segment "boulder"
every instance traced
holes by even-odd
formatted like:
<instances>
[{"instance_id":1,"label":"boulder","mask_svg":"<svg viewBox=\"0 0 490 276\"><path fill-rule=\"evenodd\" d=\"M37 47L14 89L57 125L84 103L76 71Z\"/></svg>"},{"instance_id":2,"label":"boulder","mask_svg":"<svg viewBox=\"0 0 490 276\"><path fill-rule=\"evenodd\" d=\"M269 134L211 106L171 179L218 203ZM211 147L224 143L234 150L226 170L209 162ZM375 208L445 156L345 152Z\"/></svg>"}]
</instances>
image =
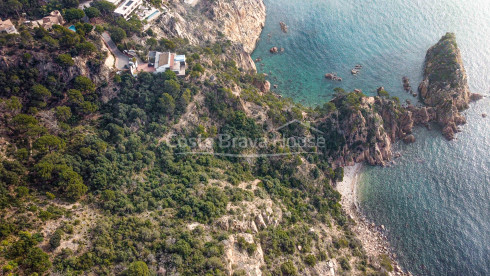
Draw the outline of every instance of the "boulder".
<instances>
[{"instance_id":1,"label":"boulder","mask_svg":"<svg viewBox=\"0 0 490 276\"><path fill-rule=\"evenodd\" d=\"M408 135L403 138L403 142L408 143L406 144L413 143L416 141L416 137L415 139L414 135L410 134L411 135Z\"/></svg>"},{"instance_id":2,"label":"boulder","mask_svg":"<svg viewBox=\"0 0 490 276\"><path fill-rule=\"evenodd\" d=\"M477 101L483 98L483 95L476 93L471 93L470 98L471 101Z\"/></svg>"},{"instance_id":3,"label":"boulder","mask_svg":"<svg viewBox=\"0 0 490 276\"><path fill-rule=\"evenodd\" d=\"M253 221L251 221L250 224L250 228L253 233L258 233L258 229L255 222Z\"/></svg>"},{"instance_id":4,"label":"boulder","mask_svg":"<svg viewBox=\"0 0 490 276\"><path fill-rule=\"evenodd\" d=\"M444 136L447 140L452 140L455 138L455 134L458 130L455 124L453 123L449 123L443 128L442 132Z\"/></svg>"},{"instance_id":5,"label":"boulder","mask_svg":"<svg viewBox=\"0 0 490 276\"><path fill-rule=\"evenodd\" d=\"M282 31L285 33L289 32L288 31L288 27L284 22L280 22L280 26Z\"/></svg>"},{"instance_id":6,"label":"boulder","mask_svg":"<svg viewBox=\"0 0 490 276\"><path fill-rule=\"evenodd\" d=\"M265 81L264 87L263 88L263 92L269 92L271 87L271 85L269 81Z\"/></svg>"},{"instance_id":7,"label":"boulder","mask_svg":"<svg viewBox=\"0 0 490 276\"><path fill-rule=\"evenodd\" d=\"M273 47L270 49L270 53L274 54L277 53L279 52L277 51L279 51L277 47Z\"/></svg>"},{"instance_id":8,"label":"boulder","mask_svg":"<svg viewBox=\"0 0 490 276\"><path fill-rule=\"evenodd\" d=\"M255 218L255 222L258 228L262 230L263 229L267 227L267 226L262 215L260 214L258 214Z\"/></svg>"},{"instance_id":9,"label":"boulder","mask_svg":"<svg viewBox=\"0 0 490 276\"><path fill-rule=\"evenodd\" d=\"M325 73L325 78L331 80L333 80L335 78L335 74L331 73L327 73L326 75Z\"/></svg>"}]
</instances>

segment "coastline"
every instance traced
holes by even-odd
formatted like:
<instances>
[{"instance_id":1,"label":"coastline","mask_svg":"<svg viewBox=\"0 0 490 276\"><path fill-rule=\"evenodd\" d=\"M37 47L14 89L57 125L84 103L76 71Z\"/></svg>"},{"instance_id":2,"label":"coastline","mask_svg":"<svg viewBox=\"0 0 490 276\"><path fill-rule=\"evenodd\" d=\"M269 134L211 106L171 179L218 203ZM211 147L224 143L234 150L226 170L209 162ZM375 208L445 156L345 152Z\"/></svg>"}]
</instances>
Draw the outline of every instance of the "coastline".
<instances>
[{"instance_id":1,"label":"coastline","mask_svg":"<svg viewBox=\"0 0 490 276\"><path fill-rule=\"evenodd\" d=\"M396 259L396 255L388 242L384 225L376 225L368 220L361 212L359 206L357 199L357 191L359 179L363 166L362 164L357 163L353 166L344 167L344 176L343 181L336 184L336 190L342 195L341 202L342 209L344 210L349 218L355 221L355 225L351 228L361 242L368 256L372 258L378 258L380 255L385 254L390 258L393 268L393 275L411 275L410 271L407 273L402 270Z\"/></svg>"}]
</instances>

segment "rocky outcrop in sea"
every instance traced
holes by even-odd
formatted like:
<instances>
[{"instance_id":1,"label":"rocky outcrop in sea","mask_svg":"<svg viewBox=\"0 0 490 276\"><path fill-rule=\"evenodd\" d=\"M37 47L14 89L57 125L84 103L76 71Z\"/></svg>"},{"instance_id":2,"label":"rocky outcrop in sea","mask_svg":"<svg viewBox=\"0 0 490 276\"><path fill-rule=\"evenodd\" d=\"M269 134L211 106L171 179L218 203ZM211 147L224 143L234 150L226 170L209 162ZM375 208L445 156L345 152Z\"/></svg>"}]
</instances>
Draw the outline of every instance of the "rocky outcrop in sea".
<instances>
[{"instance_id":1,"label":"rocky outcrop in sea","mask_svg":"<svg viewBox=\"0 0 490 276\"><path fill-rule=\"evenodd\" d=\"M419 91L421 99L428 107L432 107L435 112L435 121L441 125L443 129L443 135L449 140L455 139L455 133L459 132L458 126L466 123L466 119L460 112L468 107L473 94L469 91L466 72L465 71L460 51L456 42L456 36L452 33L448 33L439 40L439 42L428 50L425 59L424 78L419 87Z\"/></svg>"}]
</instances>

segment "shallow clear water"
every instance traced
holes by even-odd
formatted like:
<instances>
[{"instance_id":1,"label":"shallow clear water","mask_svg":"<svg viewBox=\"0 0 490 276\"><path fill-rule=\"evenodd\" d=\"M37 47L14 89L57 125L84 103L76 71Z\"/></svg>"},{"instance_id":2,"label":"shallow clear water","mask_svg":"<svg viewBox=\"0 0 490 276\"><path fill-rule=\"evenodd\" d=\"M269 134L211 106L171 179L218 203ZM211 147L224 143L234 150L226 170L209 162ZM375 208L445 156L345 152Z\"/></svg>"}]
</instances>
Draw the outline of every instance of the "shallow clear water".
<instances>
[{"instance_id":1,"label":"shallow clear water","mask_svg":"<svg viewBox=\"0 0 490 276\"><path fill-rule=\"evenodd\" d=\"M349 91L359 87L365 94L374 95L377 87L382 86L393 95L405 99L416 100L402 90L401 79L404 75L409 77L413 87L417 87L422 77L422 68L426 50L448 31L455 32L462 52L471 91L490 95L490 0L465 1L449 0L404 1L398 0L337 1L327 0L265 0L268 15L266 25L253 56L262 58L262 62L256 62L259 72L268 73L270 82L278 85L277 92L308 105L320 104L331 98L333 88L341 87ZM411 145L396 145L403 155L392 168L368 167L363 172L360 185L360 203L367 216L377 223L387 226L390 240L400 257L401 264L417 275L490 275L490 117L482 118L481 113L490 114L490 99L486 98L471 106L466 113L468 123L455 141L447 142L436 129L429 131L417 127L415 134L417 142ZM325 80L324 73L334 72L344 79L341 83ZM351 76L350 71L358 62L364 66L359 76ZM284 53L273 55L268 51L273 46L284 47ZM289 32L285 35L278 24L281 20L289 26Z\"/></svg>"}]
</instances>

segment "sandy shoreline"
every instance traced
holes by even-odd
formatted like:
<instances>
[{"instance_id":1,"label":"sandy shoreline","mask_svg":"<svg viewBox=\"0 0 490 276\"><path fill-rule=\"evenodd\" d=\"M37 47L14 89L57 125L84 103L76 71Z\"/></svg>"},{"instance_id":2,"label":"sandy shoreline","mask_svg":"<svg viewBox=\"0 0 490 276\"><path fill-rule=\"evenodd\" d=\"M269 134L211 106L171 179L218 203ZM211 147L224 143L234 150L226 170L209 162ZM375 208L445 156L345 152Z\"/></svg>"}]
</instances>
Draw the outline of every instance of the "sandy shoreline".
<instances>
[{"instance_id":1,"label":"sandy shoreline","mask_svg":"<svg viewBox=\"0 0 490 276\"><path fill-rule=\"evenodd\" d=\"M366 219L359 209L357 198L357 185L362 168L362 164L358 164L348 167L344 167L344 177L342 182L337 183L336 188L338 192L342 194L341 205L344 210L357 224L351 228L363 245L364 249L369 257L376 257L382 254L387 254L390 258L392 262L394 270L394 275L410 275L403 272L396 260L396 255L392 250L386 238L384 226L380 225L376 225Z\"/></svg>"}]
</instances>

